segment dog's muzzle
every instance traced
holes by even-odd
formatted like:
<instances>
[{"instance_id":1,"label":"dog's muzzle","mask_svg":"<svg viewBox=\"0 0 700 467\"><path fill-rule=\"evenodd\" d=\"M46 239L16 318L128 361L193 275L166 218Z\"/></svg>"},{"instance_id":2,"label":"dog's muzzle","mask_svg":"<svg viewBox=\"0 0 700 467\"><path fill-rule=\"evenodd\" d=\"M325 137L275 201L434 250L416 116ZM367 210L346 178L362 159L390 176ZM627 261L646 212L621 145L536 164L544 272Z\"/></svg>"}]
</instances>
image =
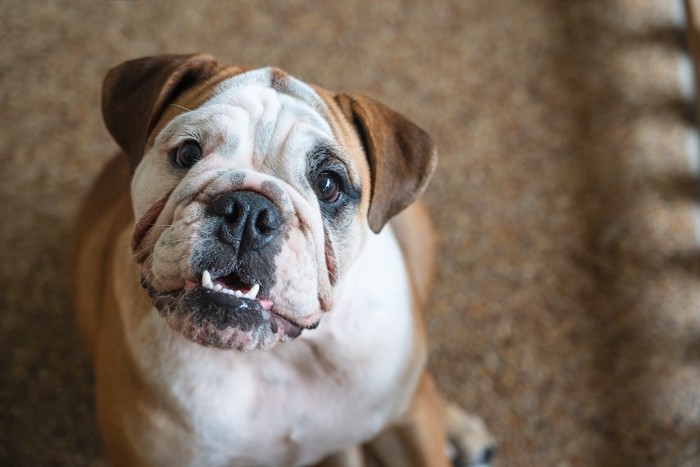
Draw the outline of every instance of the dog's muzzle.
<instances>
[{"instance_id":1,"label":"dog's muzzle","mask_svg":"<svg viewBox=\"0 0 700 467\"><path fill-rule=\"evenodd\" d=\"M190 266L195 279L186 279L183 289L170 292L158 292L146 283L144 285L158 310L172 328L201 345L230 349L247 350L268 348L279 342L297 337L302 331L301 327L274 312L274 303L265 296L274 284L275 256L284 235L284 218L274 203L262 194L246 189L221 194L214 198L206 209L208 228L193 252Z\"/></svg>"}]
</instances>

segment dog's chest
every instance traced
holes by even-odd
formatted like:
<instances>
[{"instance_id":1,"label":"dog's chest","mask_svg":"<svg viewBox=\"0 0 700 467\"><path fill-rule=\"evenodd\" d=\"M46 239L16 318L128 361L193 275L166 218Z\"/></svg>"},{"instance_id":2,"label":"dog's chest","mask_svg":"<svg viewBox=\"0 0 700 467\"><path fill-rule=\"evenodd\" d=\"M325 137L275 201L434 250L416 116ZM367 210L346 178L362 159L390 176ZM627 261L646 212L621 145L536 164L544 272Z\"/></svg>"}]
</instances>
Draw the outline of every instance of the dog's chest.
<instances>
[{"instance_id":1,"label":"dog's chest","mask_svg":"<svg viewBox=\"0 0 700 467\"><path fill-rule=\"evenodd\" d=\"M397 402L402 399L395 384L400 378L397 369L403 367L398 360L364 367L360 372L336 367L314 354L317 350L310 346L300 351L292 360L252 359L249 367L236 369L235 376L212 379L202 384L185 388L177 396L182 406L186 410L197 436L208 448L199 452L193 463L202 465L234 462L233 465L287 465L306 464L341 448L373 437L395 412Z\"/></svg>"},{"instance_id":2,"label":"dog's chest","mask_svg":"<svg viewBox=\"0 0 700 467\"><path fill-rule=\"evenodd\" d=\"M402 394L409 351L410 323L393 323L399 332L386 338L393 339L394 348L371 346L379 352L354 352L343 342L334 342L330 339L300 340L284 345L272 351L241 355L229 362L208 361L198 368L191 366L180 369L170 383L172 392L200 443L208 447L197 451L193 465L287 465L306 464L344 447L372 438L395 413L406 396Z\"/></svg>"}]
</instances>

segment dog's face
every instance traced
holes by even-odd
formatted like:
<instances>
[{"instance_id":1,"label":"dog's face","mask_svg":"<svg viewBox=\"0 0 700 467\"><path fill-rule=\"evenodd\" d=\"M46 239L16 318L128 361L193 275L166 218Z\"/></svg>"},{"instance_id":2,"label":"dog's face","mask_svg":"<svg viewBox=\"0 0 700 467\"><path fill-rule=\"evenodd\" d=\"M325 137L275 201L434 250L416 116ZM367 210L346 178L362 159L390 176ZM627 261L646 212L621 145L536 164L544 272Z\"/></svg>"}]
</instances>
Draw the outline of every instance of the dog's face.
<instances>
[{"instance_id":1,"label":"dog's face","mask_svg":"<svg viewBox=\"0 0 700 467\"><path fill-rule=\"evenodd\" d=\"M224 81L204 103L171 119L160 130L134 173L132 191L137 225L134 244L144 267L144 279L154 296L156 305L173 327L199 343L244 349L266 347L279 340L297 336L303 328L315 327L332 302L332 285L340 268L351 260L361 244L364 231L361 218L362 186L368 184L367 164L353 159L336 138L319 109L323 103L313 91L290 77L283 78L296 95L280 92L272 87L273 69L263 69L236 75Z\"/></svg>"},{"instance_id":2,"label":"dog's face","mask_svg":"<svg viewBox=\"0 0 700 467\"><path fill-rule=\"evenodd\" d=\"M156 308L172 328L203 345L244 350L269 348L317 326L323 314L333 308L333 290L360 250L365 236L381 229L387 219L411 202L423 188L434 166L435 152L427 136L414 125L377 103L358 96L338 95L312 88L278 70L269 68L251 71L220 67L210 56L159 56L128 62L112 70L105 81L103 108L107 126L133 162L132 197L136 222L133 240L134 258L142 267L142 281Z\"/></svg>"}]
</instances>

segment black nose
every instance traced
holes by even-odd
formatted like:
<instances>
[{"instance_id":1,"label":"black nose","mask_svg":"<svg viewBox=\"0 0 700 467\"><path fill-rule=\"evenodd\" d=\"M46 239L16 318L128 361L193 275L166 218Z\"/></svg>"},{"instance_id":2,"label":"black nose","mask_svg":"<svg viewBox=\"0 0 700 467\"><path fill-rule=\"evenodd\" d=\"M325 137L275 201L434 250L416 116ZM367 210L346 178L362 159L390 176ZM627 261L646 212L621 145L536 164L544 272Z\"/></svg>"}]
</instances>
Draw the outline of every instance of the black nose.
<instances>
[{"instance_id":1,"label":"black nose","mask_svg":"<svg viewBox=\"0 0 700 467\"><path fill-rule=\"evenodd\" d=\"M269 243L275 236L282 223L282 219L275 205L269 199L262 195L251 191L235 191L221 195L213 201L210 207L211 213L223 219L219 232L220 238L225 242L241 250L259 250Z\"/></svg>"}]
</instances>

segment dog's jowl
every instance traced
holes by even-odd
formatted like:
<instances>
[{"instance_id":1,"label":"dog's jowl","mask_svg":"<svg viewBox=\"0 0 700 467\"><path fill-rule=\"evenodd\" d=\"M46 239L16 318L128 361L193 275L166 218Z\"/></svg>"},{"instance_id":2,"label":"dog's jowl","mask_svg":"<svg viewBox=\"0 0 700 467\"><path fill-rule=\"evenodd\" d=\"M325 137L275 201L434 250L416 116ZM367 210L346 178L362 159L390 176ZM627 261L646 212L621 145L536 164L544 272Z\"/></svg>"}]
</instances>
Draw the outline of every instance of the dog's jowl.
<instances>
[{"instance_id":1,"label":"dog's jowl","mask_svg":"<svg viewBox=\"0 0 700 467\"><path fill-rule=\"evenodd\" d=\"M167 55L128 61L108 71L103 87L102 109L106 126L122 152L107 164L86 200L77 225L74 296L79 327L95 367L97 416L107 456L112 465L271 466L313 465L358 466L368 465L425 466L469 465L488 462L493 442L480 420L441 400L425 368L426 346L422 310L432 278L432 232L424 207L417 201L436 165L436 150L429 136L412 122L378 102L356 94L336 93L302 82L273 67L253 70L221 65L209 55Z\"/></svg>"}]
</instances>

